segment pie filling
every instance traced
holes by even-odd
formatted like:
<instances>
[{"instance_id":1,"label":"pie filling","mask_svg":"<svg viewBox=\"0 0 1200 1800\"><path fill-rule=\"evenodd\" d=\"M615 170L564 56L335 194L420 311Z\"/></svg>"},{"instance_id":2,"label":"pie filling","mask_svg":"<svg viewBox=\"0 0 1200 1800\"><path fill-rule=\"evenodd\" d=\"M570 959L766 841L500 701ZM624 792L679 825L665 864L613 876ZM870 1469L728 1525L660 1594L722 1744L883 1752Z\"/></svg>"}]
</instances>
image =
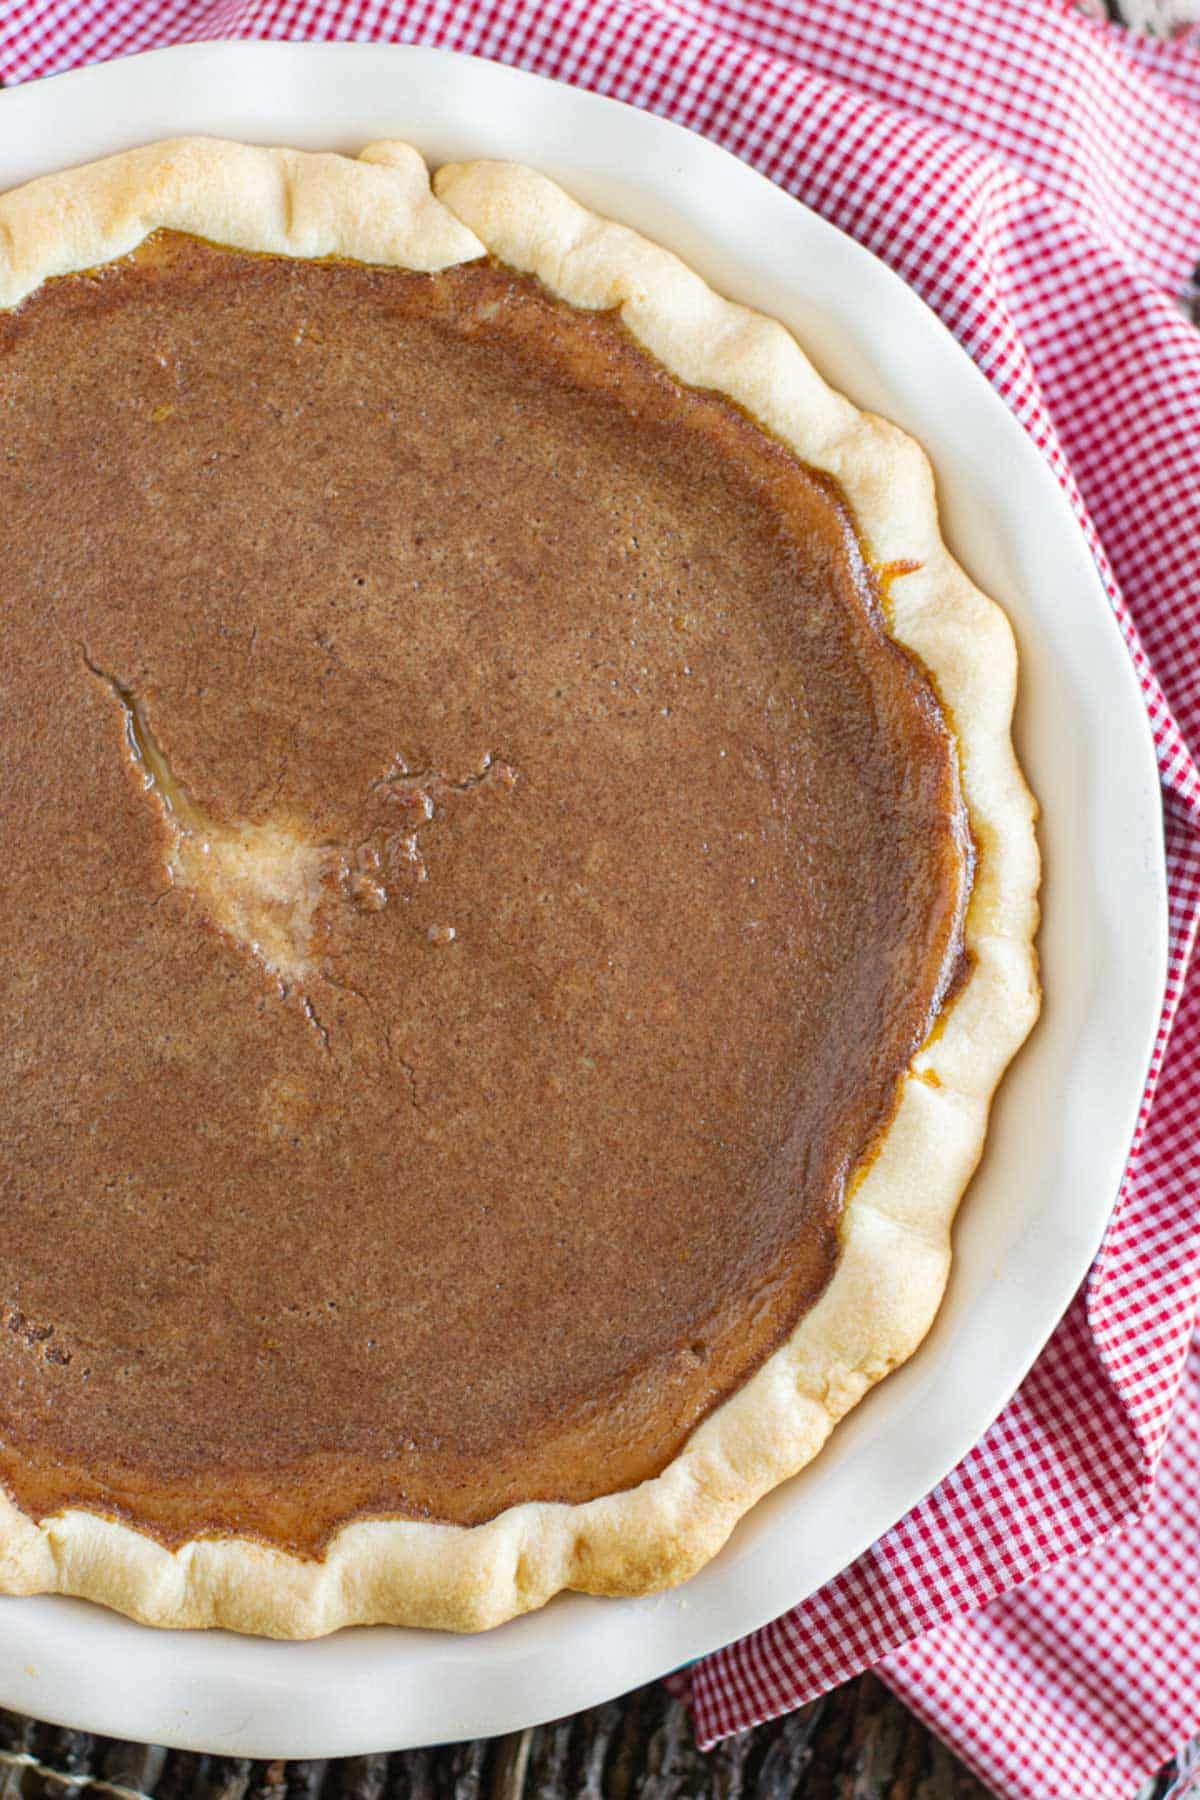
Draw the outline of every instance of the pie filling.
<instances>
[{"instance_id":1,"label":"pie filling","mask_svg":"<svg viewBox=\"0 0 1200 1800\"><path fill-rule=\"evenodd\" d=\"M531 1498L581 1502L661 1472L703 1417L750 1376L819 1296L836 1263L845 1187L892 1115L899 1081L958 975L972 860L951 735L926 677L886 635L876 580L840 494L723 398L675 382L612 317L571 310L533 281L483 261L435 275L252 256L162 234L119 265L50 282L0 323L0 503L6 655L0 968L4 985L0 1481L38 1519L75 1504L130 1520L166 1543L235 1530L311 1554L351 1517L392 1516L474 1523Z\"/></svg>"}]
</instances>

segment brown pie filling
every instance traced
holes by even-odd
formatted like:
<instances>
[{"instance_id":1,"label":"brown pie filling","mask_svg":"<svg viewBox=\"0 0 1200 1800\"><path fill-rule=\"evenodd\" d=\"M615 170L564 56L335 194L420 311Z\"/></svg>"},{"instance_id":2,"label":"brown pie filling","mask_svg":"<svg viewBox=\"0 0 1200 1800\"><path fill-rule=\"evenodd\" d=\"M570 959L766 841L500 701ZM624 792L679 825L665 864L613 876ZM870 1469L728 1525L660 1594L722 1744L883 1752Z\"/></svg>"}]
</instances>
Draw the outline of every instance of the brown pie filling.
<instances>
[{"instance_id":1,"label":"brown pie filling","mask_svg":"<svg viewBox=\"0 0 1200 1800\"><path fill-rule=\"evenodd\" d=\"M971 860L951 738L927 679L884 633L877 588L840 495L724 400L677 384L611 318L569 310L535 283L483 262L432 275L248 256L162 236L119 266L51 282L0 324L0 577L4 638L0 965L3 993L0 1481L37 1518L73 1503L132 1520L166 1542L233 1530L313 1552L349 1517L391 1515L472 1523L529 1498L584 1501L660 1472L701 1419L776 1348L831 1277L846 1183L891 1115L899 1080L956 977Z\"/></svg>"}]
</instances>

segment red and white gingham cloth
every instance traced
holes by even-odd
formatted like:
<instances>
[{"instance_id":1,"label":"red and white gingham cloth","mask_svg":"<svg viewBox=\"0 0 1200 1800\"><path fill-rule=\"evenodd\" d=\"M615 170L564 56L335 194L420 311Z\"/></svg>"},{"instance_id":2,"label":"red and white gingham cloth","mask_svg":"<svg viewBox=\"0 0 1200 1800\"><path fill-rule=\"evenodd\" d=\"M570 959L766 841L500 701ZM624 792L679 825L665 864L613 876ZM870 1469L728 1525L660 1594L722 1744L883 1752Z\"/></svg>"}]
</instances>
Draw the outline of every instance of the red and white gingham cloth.
<instances>
[{"instance_id":1,"label":"red and white gingham cloth","mask_svg":"<svg viewBox=\"0 0 1200 1800\"><path fill-rule=\"evenodd\" d=\"M1177 304L1200 257L1200 40L1140 40L1047 0L712 0L0 0L0 76L10 84L92 60L177 41L224 36L364 38L437 44L522 65L664 113L726 145L870 247L903 275L942 316L1042 449L1080 514L1139 671L1158 746L1165 801L1172 916L1170 987L1137 1141L1107 1238L1085 1287L1016 1397L972 1454L878 1544L804 1605L682 1677L704 1744L801 1703L870 1665L997 1791L1029 1800L1123 1800L1200 1726L1200 1356L1187 1357L1200 1299L1200 1211L1194 1197L1200 1058L1200 982L1184 985L1200 904L1200 780L1184 742L1200 743L1200 336Z\"/></svg>"}]
</instances>

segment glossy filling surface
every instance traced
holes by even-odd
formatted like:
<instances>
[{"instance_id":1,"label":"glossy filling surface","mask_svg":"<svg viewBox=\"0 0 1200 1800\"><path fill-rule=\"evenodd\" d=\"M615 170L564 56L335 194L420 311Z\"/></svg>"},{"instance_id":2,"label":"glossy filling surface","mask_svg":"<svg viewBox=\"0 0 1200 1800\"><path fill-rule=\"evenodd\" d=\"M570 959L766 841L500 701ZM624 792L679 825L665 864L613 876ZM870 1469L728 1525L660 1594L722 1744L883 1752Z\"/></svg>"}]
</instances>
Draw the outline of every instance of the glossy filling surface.
<instances>
[{"instance_id":1,"label":"glossy filling surface","mask_svg":"<svg viewBox=\"0 0 1200 1800\"><path fill-rule=\"evenodd\" d=\"M474 1523L524 1499L584 1500L651 1477L784 1338L830 1279L847 1179L888 1121L900 1078L958 971L971 860L951 738L927 680L884 633L877 588L839 495L720 397L682 388L609 317L570 310L531 281L484 262L433 275L256 257L163 236L120 265L52 282L0 322L4 785L0 787L3 1259L0 1269L0 1482L38 1518L75 1503L132 1520L166 1542L236 1530L311 1553L347 1518L394 1515Z\"/></svg>"}]
</instances>

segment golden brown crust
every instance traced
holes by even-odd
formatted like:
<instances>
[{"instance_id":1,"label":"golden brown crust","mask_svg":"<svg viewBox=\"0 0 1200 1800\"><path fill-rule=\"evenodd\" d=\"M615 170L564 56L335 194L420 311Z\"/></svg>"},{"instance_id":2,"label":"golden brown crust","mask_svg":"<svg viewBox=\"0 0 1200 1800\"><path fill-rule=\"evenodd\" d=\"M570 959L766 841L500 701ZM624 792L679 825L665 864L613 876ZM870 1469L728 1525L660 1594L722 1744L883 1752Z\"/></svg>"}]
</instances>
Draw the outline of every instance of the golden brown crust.
<instances>
[{"instance_id":1,"label":"golden brown crust","mask_svg":"<svg viewBox=\"0 0 1200 1800\"><path fill-rule=\"evenodd\" d=\"M878 562L918 565L891 584L891 631L926 665L957 732L965 797L980 858L966 928L971 971L904 1082L894 1120L846 1205L841 1262L823 1297L758 1374L702 1426L663 1474L635 1489L576 1506L528 1504L471 1529L393 1520L346 1526L321 1560L305 1560L238 1538L195 1542L174 1553L132 1529L76 1510L37 1524L0 1497L0 1590L81 1594L158 1625L223 1627L283 1637L310 1637L353 1623L387 1621L465 1630L482 1629L542 1603L564 1586L596 1593L644 1592L685 1579L713 1555L749 1506L815 1456L834 1424L872 1384L909 1356L929 1328L946 1283L952 1217L982 1149L991 1094L1037 1014L1035 809L1010 745L1017 656L1005 616L972 585L941 543L929 464L910 438L829 390L783 327L719 298L669 253L586 211L539 174L504 164L453 165L438 172L435 201L420 157L402 144L371 145L359 161L195 140L149 147L22 188L0 200L0 306L14 305L48 276L111 261L163 225L248 249L438 268L490 251L578 307L618 307L630 331L681 380L726 393L845 490L868 549Z\"/></svg>"}]
</instances>

